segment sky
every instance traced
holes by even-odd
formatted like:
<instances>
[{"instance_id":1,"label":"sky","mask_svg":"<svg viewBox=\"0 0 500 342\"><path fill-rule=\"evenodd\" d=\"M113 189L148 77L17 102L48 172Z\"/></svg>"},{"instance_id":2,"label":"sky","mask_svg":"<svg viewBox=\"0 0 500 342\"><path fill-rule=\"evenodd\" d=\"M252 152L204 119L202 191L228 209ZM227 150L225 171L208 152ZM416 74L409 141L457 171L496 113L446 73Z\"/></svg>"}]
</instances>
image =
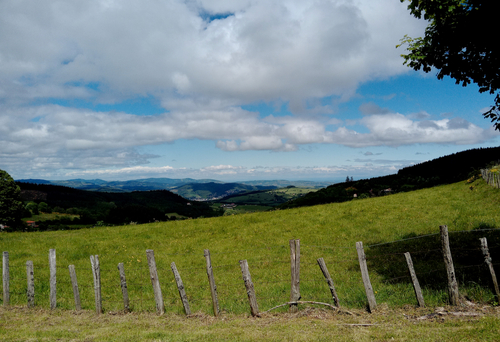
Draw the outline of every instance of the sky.
<instances>
[{"instance_id":1,"label":"sky","mask_svg":"<svg viewBox=\"0 0 500 342\"><path fill-rule=\"evenodd\" d=\"M493 102L493 95L479 93L477 85L462 87L450 79L436 80L436 70L426 74L403 65L404 47L396 48L403 36L418 37L423 35L427 22L415 19L400 0L100 0L76 1L36 0L1 0L0 5L0 167L16 179L36 178L54 180L82 178L87 179L122 180L158 177L208 179L235 181L270 179L341 181L347 176L360 179L396 173L401 168L468 149L500 146L500 135L482 115Z\"/></svg>"}]
</instances>

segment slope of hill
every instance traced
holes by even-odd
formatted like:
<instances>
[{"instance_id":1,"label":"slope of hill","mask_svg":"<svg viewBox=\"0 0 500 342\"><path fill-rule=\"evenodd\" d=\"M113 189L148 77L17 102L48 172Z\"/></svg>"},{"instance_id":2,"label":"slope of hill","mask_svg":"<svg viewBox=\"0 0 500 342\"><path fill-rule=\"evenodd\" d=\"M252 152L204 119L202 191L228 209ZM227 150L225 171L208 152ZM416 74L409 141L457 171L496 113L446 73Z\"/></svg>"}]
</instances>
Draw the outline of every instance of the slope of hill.
<instances>
[{"instance_id":1,"label":"slope of hill","mask_svg":"<svg viewBox=\"0 0 500 342\"><path fill-rule=\"evenodd\" d=\"M291 186L319 188L332 184L329 182L301 181L274 180L246 181L236 183L232 182L229 183L211 179L199 179L185 178L181 179L161 178L149 178L145 179L140 179L124 181L106 181L98 179L88 180L82 179L62 180L24 179L16 180L17 182L37 184L45 184L65 186L83 190L103 192L124 192L139 191L162 190L168 190L179 189L175 192L186 198L192 198L206 200L210 198L218 197L244 191L251 191ZM198 184L210 184L203 188L198 186ZM192 190L194 186L198 190ZM197 184L190 187L191 184Z\"/></svg>"},{"instance_id":2,"label":"slope of hill","mask_svg":"<svg viewBox=\"0 0 500 342\"><path fill-rule=\"evenodd\" d=\"M491 231L479 231L478 228L497 228L500 224L500 190L489 186L481 179L469 184L462 182L383 197L303 208L233 216L119 227L103 227L62 232L42 232L1 234L0 249L10 252L12 305L26 305L26 260L32 260L36 266L37 287L48 289L49 270L46 266L48 249L56 248L58 267L76 266L83 309L94 310L93 278L90 270L89 255L99 255L101 266L101 284L105 312L117 312L123 309L116 265L123 262L126 266L128 289L133 311L154 311L155 307L145 249L154 249L163 295L168 298L167 313L182 313L182 306L169 265L174 261L181 275L193 312L212 313L203 250L209 248L218 288L221 311L229 313L248 313L247 295L242 282L239 260L247 260L255 287L261 312L290 300L290 251L287 244L290 239L300 239L301 260L300 273L302 299L332 304L332 296L315 260L323 257L334 282L343 309L364 309L366 301L356 250L356 242L362 241L367 255L368 267L377 303L393 307L414 306L416 301L406 265L397 243L383 244L389 248L380 248L380 244L411 237L403 247L412 252L417 274L422 275L421 284L428 307L446 305L447 287L440 279L446 279L445 270L425 267L430 250L427 244L429 235L439 232L439 225L449 225L450 238L466 236L463 230L486 234ZM452 253L475 253L476 262L473 268L457 263L456 270L461 292L467 299L483 303L494 302L495 298L487 286L487 277L468 278L468 270L479 270L478 265L484 262L477 237L473 235L463 249L452 243ZM58 308L74 310L73 294L68 275L62 272L58 282ZM493 260L499 260L500 230L493 230L497 235L487 239ZM37 305L48 307L49 290L36 292ZM436 263L442 264L442 255L437 254ZM462 261L458 254L452 258ZM433 277L441 272L445 275Z\"/></svg>"},{"instance_id":3,"label":"slope of hill","mask_svg":"<svg viewBox=\"0 0 500 342\"><path fill-rule=\"evenodd\" d=\"M64 186L84 190L104 192L124 192L139 191L162 190L167 190L187 184L194 183L206 183L210 182L217 183L224 183L216 180L206 179L198 179L186 178L182 179L160 178L148 178L146 179L142 179L123 181L106 181L98 179L88 180L83 179L61 180L55 180L51 181L39 179L24 179L16 180L19 182L37 184L47 184Z\"/></svg>"},{"instance_id":4,"label":"slope of hill","mask_svg":"<svg viewBox=\"0 0 500 342\"><path fill-rule=\"evenodd\" d=\"M98 221L118 224L122 223L135 222L165 221L173 214L191 218L217 216L222 214L212 209L208 204L204 203L191 202L184 198L167 190L143 191L120 193L111 193L87 191L61 186L42 184L36 184L17 182L21 189L22 196L24 201L45 202L51 208L57 207L80 215L82 223L94 223Z\"/></svg>"},{"instance_id":5,"label":"slope of hill","mask_svg":"<svg viewBox=\"0 0 500 342\"><path fill-rule=\"evenodd\" d=\"M245 193L232 195L225 197L216 202L223 203L233 203L237 205L257 205L266 207L270 209L276 206L287 202L293 199L298 198L312 192L318 191L317 189L311 188L304 188L292 186L289 186L284 188L246 192Z\"/></svg>"},{"instance_id":6,"label":"slope of hill","mask_svg":"<svg viewBox=\"0 0 500 342\"><path fill-rule=\"evenodd\" d=\"M211 182L207 183L194 183L188 184L172 189L171 191L178 194L183 197L192 200L215 200L235 194L245 192L267 189L273 189L277 187L273 186L255 186L238 183L218 183Z\"/></svg>"},{"instance_id":7,"label":"slope of hill","mask_svg":"<svg viewBox=\"0 0 500 342\"><path fill-rule=\"evenodd\" d=\"M500 147L469 150L442 157L399 170L397 174L349 182L338 183L302 197L280 205L280 209L348 201L357 198L373 197L400 192L410 191L444 184L448 184L479 175L479 170L500 159Z\"/></svg>"}]
</instances>

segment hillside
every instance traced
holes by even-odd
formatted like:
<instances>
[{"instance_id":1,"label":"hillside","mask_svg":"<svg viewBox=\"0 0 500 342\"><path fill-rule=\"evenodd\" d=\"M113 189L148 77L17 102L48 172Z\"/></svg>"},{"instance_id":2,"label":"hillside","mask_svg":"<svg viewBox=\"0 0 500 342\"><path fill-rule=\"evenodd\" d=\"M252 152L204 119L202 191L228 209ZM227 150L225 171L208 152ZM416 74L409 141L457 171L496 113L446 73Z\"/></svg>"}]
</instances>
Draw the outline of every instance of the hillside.
<instances>
[{"instance_id":1,"label":"hillside","mask_svg":"<svg viewBox=\"0 0 500 342\"><path fill-rule=\"evenodd\" d=\"M268 209L272 209L274 207L305 195L309 193L317 191L317 189L311 188L304 188L292 186L287 186L289 187L269 190L263 190L247 192L240 194L231 195L217 201L219 203L242 205L257 205L265 207Z\"/></svg>"},{"instance_id":2,"label":"hillside","mask_svg":"<svg viewBox=\"0 0 500 342\"><path fill-rule=\"evenodd\" d=\"M365 198L410 191L456 182L478 176L480 169L500 159L500 147L467 150L401 169L397 174L334 184L318 191L280 205L281 209L329 203L336 203L349 201L355 198Z\"/></svg>"},{"instance_id":3,"label":"hillside","mask_svg":"<svg viewBox=\"0 0 500 342\"><path fill-rule=\"evenodd\" d=\"M187 184L196 183L223 183L216 180L206 179L198 179L200 180L189 178L180 179L162 178L148 178L146 179L142 179L123 181L106 181L98 179L88 180L82 179L60 180L54 180L52 181L40 179L25 179L15 180L18 182L24 183L39 184L58 185L83 190L102 192L126 192L139 191L162 190L167 190Z\"/></svg>"},{"instance_id":4,"label":"hillside","mask_svg":"<svg viewBox=\"0 0 500 342\"><path fill-rule=\"evenodd\" d=\"M87 180L83 179L59 180L29 179L20 179L15 181L23 183L54 185L69 187L82 190L101 192L125 192L140 191L163 190L171 190L178 189L177 193L186 198L194 198L206 200L210 198L223 196L227 192L229 194L244 191L253 191L263 189L271 189L290 186L319 188L332 184L328 182L275 180L244 181L236 183L234 182L226 182L210 179L200 179L184 178L180 179L164 178L148 178L123 181L106 181L98 179ZM188 187L192 185L195 187L199 184L211 184L205 189L201 189L196 193ZM222 184L233 184L234 192L232 192L229 186ZM216 187L221 184L222 188Z\"/></svg>"},{"instance_id":5,"label":"hillside","mask_svg":"<svg viewBox=\"0 0 500 342\"><path fill-rule=\"evenodd\" d=\"M31 201L37 203L45 202L52 209L59 208L69 213L77 213L80 217L79 224L92 224L98 221L116 224L128 223L132 221L141 223L155 221L163 221L181 216L194 218L217 216L221 214L204 203L191 202L180 196L166 190L129 192L123 193L112 193L87 191L61 186L42 184L35 184L16 182L20 187L23 200L27 202Z\"/></svg>"},{"instance_id":6,"label":"hillside","mask_svg":"<svg viewBox=\"0 0 500 342\"><path fill-rule=\"evenodd\" d=\"M240 193L266 189L273 189L277 187L273 186L256 186L237 183L220 183L211 182L207 183L191 183L172 189L171 191L181 196L190 200L217 200L232 195Z\"/></svg>"},{"instance_id":7,"label":"hillside","mask_svg":"<svg viewBox=\"0 0 500 342\"><path fill-rule=\"evenodd\" d=\"M103 305L106 311L118 311L121 305L116 264L124 262L134 311L151 310L154 306L145 249L154 249L164 297L168 299L167 312L182 314L182 309L170 268L171 262L175 262L184 282L193 312L212 312L207 285L206 262L202 251L210 248L219 294L221 309L228 313L247 313L246 293L242 284L239 260L247 259L257 293L260 309L265 310L290 300L290 254L288 244L289 239L301 239L301 292L303 299L331 303L331 295L316 262L317 258L323 257L330 271L343 307L363 309L366 303L355 246L356 241L362 241L365 247L373 287L377 292L377 301L391 306L414 305L413 289L407 278L407 269L397 243L383 245L391 248L379 248L380 244L411 237L404 248L410 248L416 267L425 267L419 260L426 261L430 254L429 235L437 233L440 225L448 224L451 236L466 236L458 231L476 231L479 236L487 236L493 260L500 260L500 235L492 236L490 231L477 231L482 228L497 228L500 223L500 190L490 187L480 179L472 183L460 182L453 184L377 198L270 212L181 221L160 222L143 225L112 227L64 231L1 234L0 249L9 252L12 271L13 304L25 305L26 260L33 260L37 266L36 275L39 282L48 280L47 255L49 248L57 249L58 266L65 268L70 264L75 265L82 293L82 305L89 310L93 308L92 276L89 271L89 255L99 255L102 268L109 271L102 273ZM485 284L476 275L469 283L467 270L479 270L476 266L472 268L457 264L456 269L462 292L469 300L489 302L495 300ZM427 269L416 269L421 276L427 306L442 306L446 300L446 285L424 277ZM62 274L59 283L58 302L61 308L72 308L73 296L66 272ZM452 242L452 249L457 253L475 253L474 266L483 263L477 236L473 236L463 247ZM47 306L48 294L46 290L37 295L37 305ZM443 257L438 254L434 259L441 265Z\"/></svg>"}]
</instances>

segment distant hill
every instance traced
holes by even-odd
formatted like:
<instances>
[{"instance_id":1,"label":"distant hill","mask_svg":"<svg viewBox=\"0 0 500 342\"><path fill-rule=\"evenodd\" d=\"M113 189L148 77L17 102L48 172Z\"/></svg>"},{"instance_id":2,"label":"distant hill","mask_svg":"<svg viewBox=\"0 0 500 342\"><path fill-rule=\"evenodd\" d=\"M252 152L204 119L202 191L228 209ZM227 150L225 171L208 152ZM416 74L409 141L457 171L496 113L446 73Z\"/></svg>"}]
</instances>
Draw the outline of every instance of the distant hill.
<instances>
[{"instance_id":1,"label":"distant hill","mask_svg":"<svg viewBox=\"0 0 500 342\"><path fill-rule=\"evenodd\" d=\"M185 198L192 200L215 200L239 193L260 190L275 189L277 186L255 186L238 183L220 183L211 182L207 183L193 183L184 185L171 190L172 192L176 193Z\"/></svg>"},{"instance_id":2,"label":"distant hill","mask_svg":"<svg viewBox=\"0 0 500 342\"><path fill-rule=\"evenodd\" d=\"M275 188L284 188L290 186L305 188L316 188L314 189L322 188L328 186L332 184L332 182L322 181L304 181L298 180L300 181L278 180L258 180L254 181L243 181L239 183L257 186L264 186L269 187L273 186Z\"/></svg>"},{"instance_id":3,"label":"distant hill","mask_svg":"<svg viewBox=\"0 0 500 342\"><path fill-rule=\"evenodd\" d=\"M321 188L330 185L330 182L272 180L246 181L236 183L232 182L228 183L211 179L199 179L185 178L181 179L161 178L149 178L145 179L140 179L124 181L106 181L98 179L87 180L83 179L59 180L27 179L22 179L16 180L17 182L37 184L46 184L64 186L82 190L101 192L130 192L135 191L168 190L173 191L186 198L195 198L205 200L211 198L232 194L243 191L251 191L286 187L291 185L301 187ZM211 184L204 187L198 187L199 184ZM192 190L193 184L196 190ZM234 188L234 193L230 188Z\"/></svg>"},{"instance_id":4,"label":"distant hill","mask_svg":"<svg viewBox=\"0 0 500 342\"><path fill-rule=\"evenodd\" d=\"M434 186L454 183L479 174L479 170L500 159L500 147L493 147L468 150L445 156L399 170L397 174L349 182L338 183L283 204L277 207L282 209L313 205L348 201L354 198L362 198L380 196L400 192L410 191Z\"/></svg>"},{"instance_id":5,"label":"distant hill","mask_svg":"<svg viewBox=\"0 0 500 342\"><path fill-rule=\"evenodd\" d=\"M287 187L268 190L261 190L232 195L225 197L217 202L227 204L229 203L239 205L257 205L271 208L279 205L291 200L305 195L311 192L317 191L317 189L309 187L309 188L290 186Z\"/></svg>"},{"instance_id":6,"label":"distant hill","mask_svg":"<svg viewBox=\"0 0 500 342\"><path fill-rule=\"evenodd\" d=\"M21 179L16 181L24 183L57 185L69 187L77 189L102 192L126 192L139 191L162 190L169 190L186 184L195 183L224 183L219 181L210 179L200 179L198 180L190 178L179 179L163 178L149 178L147 179L142 179L123 181L106 181L98 179L88 180L82 179L60 180L53 180L51 181L39 179Z\"/></svg>"},{"instance_id":7,"label":"distant hill","mask_svg":"<svg viewBox=\"0 0 500 342\"><path fill-rule=\"evenodd\" d=\"M199 202L192 202L178 195L166 190L138 191L122 193L86 191L63 186L44 184L39 184L16 182L21 187L21 194L24 201L43 202L47 203L49 207L80 215L81 220L83 224L90 224L100 221L117 224L126 223L132 221L142 223L156 220L161 221L179 217L193 218L218 216L222 214L211 208L207 203Z\"/></svg>"}]
</instances>

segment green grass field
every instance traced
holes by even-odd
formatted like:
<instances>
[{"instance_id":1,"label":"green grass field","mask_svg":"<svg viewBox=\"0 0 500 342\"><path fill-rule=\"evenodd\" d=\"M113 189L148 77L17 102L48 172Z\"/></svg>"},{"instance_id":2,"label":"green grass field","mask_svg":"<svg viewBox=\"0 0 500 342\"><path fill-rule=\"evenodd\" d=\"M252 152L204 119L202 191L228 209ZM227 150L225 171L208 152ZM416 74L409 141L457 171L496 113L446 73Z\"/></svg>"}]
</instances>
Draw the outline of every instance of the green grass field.
<instances>
[{"instance_id":1,"label":"green grass field","mask_svg":"<svg viewBox=\"0 0 500 342\"><path fill-rule=\"evenodd\" d=\"M185 285L192 311L204 317L213 315L203 253L204 249L210 249L223 317L230 317L234 324L230 326L219 320L209 327L201 323L205 338L219 336L221 340L231 340L225 334L239 325L251 330L260 328L242 322L238 315L249 315L248 302L238 261L247 258L260 310L265 311L290 299L290 255L288 243L289 239L301 239L301 300L333 303L326 283L316 263L317 258L324 257L336 287L341 307L348 311L365 312L366 302L355 246L356 241L362 241L366 249L372 283L378 304L390 311L415 306L416 302L410 282L391 279L403 269L404 259L388 259L391 251L373 245L439 232L439 225L448 225L451 237L455 232L500 226L500 190L487 186L481 179L471 184L465 182L377 198L295 209L212 218L129 226L34 233L0 233L0 249L9 252L11 271L11 304L17 306L26 305L26 260L33 260L37 309L51 319L73 320L64 313L74 308L68 265L73 264L76 268L84 312L92 312L94 304L89 255L100 255L104 312L108 315L122 311L117 263L124 262L133 314L139 316L154 313L155 305L146 257L146 249L154 249L167 315L183 316L183 311L170 267L170 262L175 262ZM50 248L56 248L57 257L58 311L48 315L48 253ZM479 280L462 282L459 277L460 290L465 297L481 304L495 304L495 299L487 286L482 286ZM446 288L424 283L424 297L429 307L444 306L447 300ZM169 334L148 337L152 340L202 340L198 330L192 334L179 332L174 339ZM302 324L313 324L314 320L303 323L300 319L297 323L270 324L270 339L291 324L291 331L302 329ZM490 325L498 332L500 326L496 320L485 320L469 330L472 337ZM1 324L6 324L7 317L18 317L20 311L0 311ZM421 252L427 240L414 239L416 252ZM397 327L393 337L403 336L409 326ZM390 336L373 330L375 339L389 340ZM321 340L322 335L310 327L304 330ZM442 336L461 327L452 323ZM363 333L355 340L370 340L370 334ZM281 340L296 340L286 332ZM476 251L479 246L471 245L469 249ZM276 313L287 312L284 308L272 312ZM398 254L400 245L394 244ZM180 326L186 324L180 317ZM429 337L420 340L436 340Z\"/></svg>"},{"instance_id":2,"label":"green grass field","mask_svg":"<svg viewBox=\"0 0 500 342\"><path fill-rule=\"evenodd\" d=\"M232 196L226 199L220 200L220 203L229 203L253 205L263 206L267 206L267 209L304 195L310 192L314 192L318 190L314 188L292 187L287 188L282 188L271 190L254 193L237 195L238 196Z\"/></svg>"}]
</instances>

